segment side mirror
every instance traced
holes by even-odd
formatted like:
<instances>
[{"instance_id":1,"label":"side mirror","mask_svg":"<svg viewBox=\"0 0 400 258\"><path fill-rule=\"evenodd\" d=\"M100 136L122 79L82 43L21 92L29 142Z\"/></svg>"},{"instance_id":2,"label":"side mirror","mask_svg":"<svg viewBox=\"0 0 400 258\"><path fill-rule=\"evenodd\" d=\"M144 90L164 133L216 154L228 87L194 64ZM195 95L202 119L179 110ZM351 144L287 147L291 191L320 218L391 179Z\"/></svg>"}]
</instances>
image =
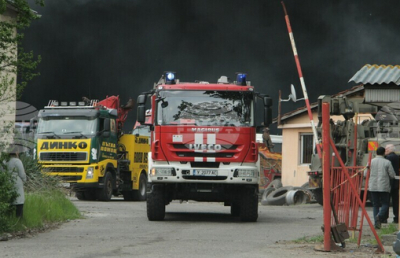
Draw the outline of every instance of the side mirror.
<instances>
[{"instance_id":1,"label":"side mirror","mask_svg":"<svg viewBox=\"0 0 400 258\"><path fill-rule=\"evenodd\" d=\"M272 98L268 96L264 96L263 98L264 106L269 107L273 106L272 105Z\"/></svg>"},{"instance_id":2,"label":"side mirror","mask_svg":"<svg viewBox=\"0 0 400 258\"><path fill-rule=\"evenodd\" d=\"M146 117L145 114L145 106L143 105L139 105L137 109L137 120L140 124L144 124L145 122Z\"/></svg>"},{"instance_id":3,"label":"side mirror","mask_svg":"<svg viewBox=\"0 0 400 258\"><path fill-rule=\"evenodd\" d=\"M271 110L272 102L272 98L268 96L264 96L263 98L264 106L264 126L268 127L272 122L272 108Z\"/></svg>"},{"instance_id":4,"label":"side mirror","mask_svg":"<svg viewBox=\"0 0 400 258\"><path fill-rule=\"evenodd\" d=\"M144 94L140 95L139 95L137 99L138 106L139 105L145 105L146 101L146 95Z\"/></svg>"},{"instance_id":5,"label":"side mirror","mask_svg":"<svg viewBox=\"0 0 400 258\"><path fill-rule=\"evenodd\" d=\"M264 126L267 127L272 123L272 109L270 107L264 106Z\"/></svg>"},{"instance_id":6,"label":"side mirror","mask_svg":"<svg viewBox=\"0 0 400 258\"><path fill-rule=\"evenodd\" d=\"M30 119L30 123L29 125L26 129L26 133L28 133L35 130L36 128L37 123L37 119L33 118Z\"/></svg>"}]
</instances>

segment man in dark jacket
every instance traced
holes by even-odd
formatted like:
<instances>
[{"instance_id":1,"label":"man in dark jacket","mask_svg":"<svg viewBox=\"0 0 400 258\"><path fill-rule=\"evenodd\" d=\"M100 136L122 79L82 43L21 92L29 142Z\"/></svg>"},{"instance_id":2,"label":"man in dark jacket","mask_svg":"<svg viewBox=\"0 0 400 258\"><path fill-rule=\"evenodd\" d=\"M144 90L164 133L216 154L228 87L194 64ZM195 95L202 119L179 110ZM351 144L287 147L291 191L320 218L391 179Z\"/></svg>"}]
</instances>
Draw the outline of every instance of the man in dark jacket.
<instances>
[{"instance_id":1,"label":"man in dark jacket","mask_svg":"<svg viewBox=\"0 0 400 258\"><path fill-rule=\"evenodd\" d=\"M391 190L390 195L392 200L393 212L393 223L398 223L399 209L399 181L399 179L392 180ZM399 176L399 157L395 152L395 146L392 144L387 144L385 148L385 158L389 160L391 163L395 172L396 176ZM389 211L388 214L389 216Z\"/></svg>"}]
</instances>

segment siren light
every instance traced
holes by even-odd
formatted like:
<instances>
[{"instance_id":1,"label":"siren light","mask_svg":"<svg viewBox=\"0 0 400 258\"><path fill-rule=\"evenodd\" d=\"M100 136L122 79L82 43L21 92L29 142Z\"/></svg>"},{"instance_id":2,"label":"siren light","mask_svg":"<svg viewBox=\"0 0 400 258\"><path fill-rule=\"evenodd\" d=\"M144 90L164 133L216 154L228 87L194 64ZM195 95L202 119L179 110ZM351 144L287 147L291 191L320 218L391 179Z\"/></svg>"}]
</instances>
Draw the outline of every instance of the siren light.
<instances>
[{"instance_id":1,"label":"siren light","mask_svg":"<svg viewBox=\"0 0 400 258\"><path fill-rule=\"evenodd\" d=\"M176 78L175 73L176 72L166 72L165 75L165 83L168 84L174 84L176 83L175 78Z\"/></svg>"},{"instance_id":2,"label":"siren light","mask_svg":"<svg viewBox=\"0 0 400 258\"><path fill-rule=\"evenodd\" d=\"M237 77L236 84L238 85L245 86L247 85L246 78L246 74L244 73L237 73Z\"/></svg>"}]
</instances>

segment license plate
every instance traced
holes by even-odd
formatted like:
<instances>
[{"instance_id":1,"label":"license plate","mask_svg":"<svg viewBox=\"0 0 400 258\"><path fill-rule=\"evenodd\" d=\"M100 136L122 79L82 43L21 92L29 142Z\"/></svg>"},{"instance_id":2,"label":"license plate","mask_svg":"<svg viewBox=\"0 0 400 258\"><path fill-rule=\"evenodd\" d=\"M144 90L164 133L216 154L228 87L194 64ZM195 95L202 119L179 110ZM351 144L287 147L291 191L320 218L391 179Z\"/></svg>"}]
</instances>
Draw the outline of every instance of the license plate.
<instances>
[{"instance_id":1,"label":"license plate","mask_svg":"<svg viewBox=\"0 0 400 258\"><path fill-rule=\"evenodd\" d=\"M193 170L193 175L198 176L216 176L218 175L218 171L216 170Z\"/></svg>"}]
</instances>

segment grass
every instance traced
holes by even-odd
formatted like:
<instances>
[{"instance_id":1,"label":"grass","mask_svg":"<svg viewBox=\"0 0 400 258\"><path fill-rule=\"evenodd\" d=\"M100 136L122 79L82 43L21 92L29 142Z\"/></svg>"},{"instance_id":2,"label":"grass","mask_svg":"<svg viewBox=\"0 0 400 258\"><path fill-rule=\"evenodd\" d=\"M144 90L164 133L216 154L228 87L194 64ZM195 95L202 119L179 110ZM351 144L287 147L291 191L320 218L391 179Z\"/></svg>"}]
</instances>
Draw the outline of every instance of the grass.
<instances>
[{"instance_id":1,"label":"grass","mask_svg":"<svg viewBox=\"0 0 400 258\"><path fill-rule=\"evenodd\" d=\"M28 193L25 194L24 214L22 219L12 217L13 223L13 232L22 230L42 228L46 224L61 222L73 219L82 218L82 217L79 211L65 195L60 190L52 190L50 191L44 191Z\"/></svg>"},{"instance_id":2,"label":"grass","mask_svg":"<svg viewBox=\"0 0 400 258\"><path fill-rule=\"evenodd\" d=\"M293 242L298 244L305 243L323 243L324 239L324 236L322 235L319 235L315 236L305 236L295 240Z\"/></svg>"}]
</instances>

